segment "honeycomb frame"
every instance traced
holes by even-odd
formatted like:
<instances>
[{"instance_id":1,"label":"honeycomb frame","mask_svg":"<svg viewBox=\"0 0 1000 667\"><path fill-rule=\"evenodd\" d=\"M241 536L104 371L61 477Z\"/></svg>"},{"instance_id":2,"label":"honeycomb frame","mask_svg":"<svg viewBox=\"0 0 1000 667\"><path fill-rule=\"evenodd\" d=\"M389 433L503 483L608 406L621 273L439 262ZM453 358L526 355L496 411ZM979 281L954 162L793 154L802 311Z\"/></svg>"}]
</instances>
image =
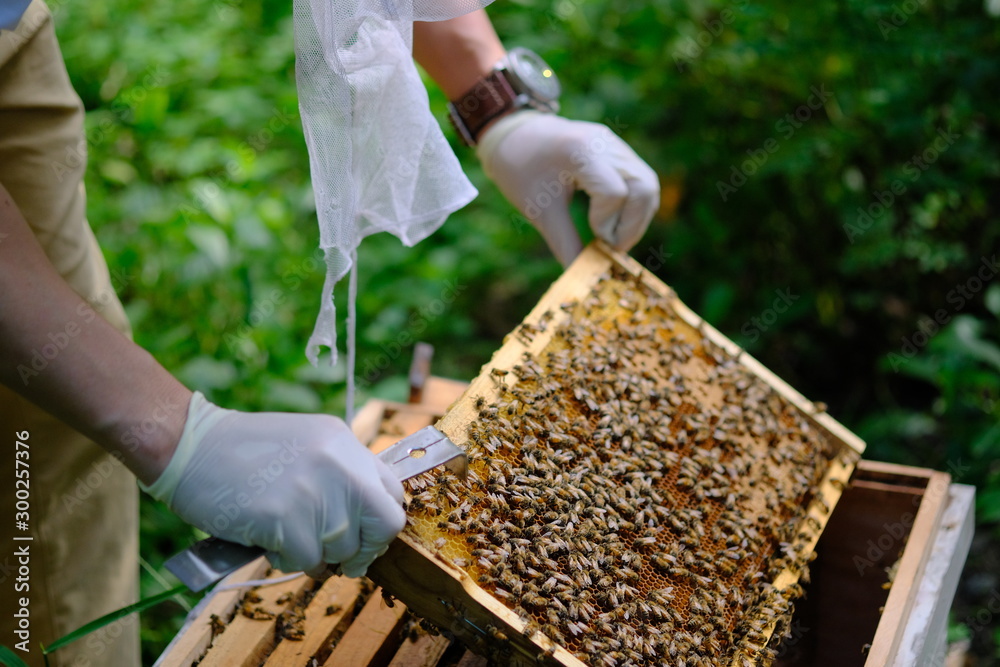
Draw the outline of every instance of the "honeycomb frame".
<instances>
[{"instance_id":1,"label":"honeycomb frame","mask_svg":"<svg viewBox=\"0 0 1000 667\"><path fill-rule=\"evenodd\" d=\"M482 407L504 402L516 380L511 369L522 369L528 358L541 359L552 350L555 333L564 325L584 315L578 306L586 297L599 298L609 311L628 313L630 304L619 294L596 295L602 284L629 283L656 300L656 308L668 311L681 335L673 342L690 345L689 356L727 360L767 388L770 399L776 399L814 428L828 446L826 462L815 470L809 484L808 507L796 518L794 547L801 555L811 551L863 448L863 443L822 411L822 407L809 402L684 306L669 288L629 258L597 243L591 246L557 282L487 364L468 390L437 426L457 443L473 452L480 445L470 437L470 425L483 420ZM437 593L433 583L422 582L421 591L410 594L393 586L394 594L429 619L465 638L470 645L508 664L529 664L539 660L562 664L580 664L581 646L558 635L555 642L543 632L544 617L526 618L522 606L520 616L511 607L509 599L497 597L497 582L483 583L485 564L477 566L472 547L454 530L449 530L446 521L434 526L419 522L420 508L409 513L418 520L404 532L402 540L407 546L405 562L421 561L429 575L438 567L441 586ZM769 575L774 592L794 590L802 569L790 564L779 571L771 568ZM753 630L761 651L770 639L775 624L766 620ZM415 494L428 484L448 486L440 473L409 488ZM759 654L750 650L732 664L757 664L745 657ZM701 580L680 593L686 602L693 594ZM644 562L643 580L656 570ZM599 664L636 664L627 659ZM454 505L464 502L455 494Z\"/></svg>"}]
</instances>

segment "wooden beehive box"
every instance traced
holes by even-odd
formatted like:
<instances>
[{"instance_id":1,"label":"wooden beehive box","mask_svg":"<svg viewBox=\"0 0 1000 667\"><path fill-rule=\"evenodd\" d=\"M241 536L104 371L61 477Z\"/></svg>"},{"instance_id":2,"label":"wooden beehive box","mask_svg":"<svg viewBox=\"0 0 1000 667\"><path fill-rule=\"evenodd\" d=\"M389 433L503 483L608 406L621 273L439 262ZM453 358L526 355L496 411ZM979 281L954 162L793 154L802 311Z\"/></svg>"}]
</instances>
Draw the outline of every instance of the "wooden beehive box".
<instances>
[{"instance_id":1,"label":"wooden beehive box","mask_svg":"<svg viewBox=\"0 0 1000 667\"><path fill-rule=\"evenodd\" d=\"M717 603L720 626L742 648L713 650L738 665L766 662L774 622L757 619L749 631L729 605L702 592L717 580L727 580L732 601L747 599L735 581L760 583L750 576L757 572L771 585L746 608L765 617L795 593L797 579L864 447L859 439L685 307L672 291L635 261L598 243L587 248L497 351L460 400L436 426L469 452L473 484L458 487L447 475L435 474L411 484L410 525L370 571L371 578L420 614L499 664L657 664L672 647L637 644L659 634L640 601L629 607L600 589L622 590L624 596L672 596L679 611L669 625L693 640L692 617L706 618L705 604ZM668 519L643 513L612 525L614 544L634 548L639 558L624 562L612 546L607 579L582 585L601 601L602 616L619 622L603 636L633 628L628 639L591 639L594 614L559 604L550 612L540 594L528 599L496 578L505 573L510 550L492 545L469 529L487 509L503 510L502 493L514 480L496 472L504 469L528 478L517 466L535 459L538 440L548 441L571 465L568 442L586 439L527 418L532 405L558 395L577 406L568 421L591 424L591 436L602 438L600 450L633 466L637 450L648 458L661 440L685 459L699 452L702 468L654 473L631 470L628 474L650 477L641 493L659 494L678 516L705 517L705 527L721 526L736 511L759 518L770 536L753 541L771 545L741 558L737 570L709 576L709 569L667 568L660 557L680 538L665 528ZM549 525L520 535L526 550L551 537L561 521L583 525L580 517L530 519L530 508L507 506L521 524ZM546 558L548 573L570 578L581 568L579 556L567 547L557 558ZM741 411L726 407L750 400L763 416L760 423L727 434L723 421L740 422ZM707 458L716 458L728 493L713 499ZM719 552L740 548L701 533L701 551L689 541L690 550L704 555L710 542ZM646 414L666 415L655 437L639 428ZM544 593L559 589L562 578L546 578ZM691 656L709 652L707 646L680 648ZM707 410L718 417L718 424L698 421ZM724 467L728 460L741 461L742 469ZM615 609L636 609L633 618ZM617 579L629 576L629 589Z\"/></svg>"},{"instance_id":2,"label":"wooden beehive box","mask_svg":"<svg viewBox=\"0 0 1000 667\"><path fill-rule=\"evenodd\" d=\"M973 536L974 488L952 482L947 472L862 460L819 542L807 597L796 611L791 638L783 643L779 667L900 667L942 665L946 661L948 613Z\"/></svg>"},{"instance_id":3,"label":"wooden beehive box","mask_svg":"<svg viewBox=\"0 0 1000 667\"><path fill-rule=\"evenodd\" d=\"M861 460L819 543L805 602L796 611L791 637L779 645L779 667L942 664L946 615L971 537L972 489L947 483L947 474ZM372 585L335 576L320 585L303 578L275 585L273 590L259 589L260 600L244 606L246 589L222 591L209 596L158 662L156 667L189 667L194 664L267 665L274 667L385 667L485 667L487 661L445 637L421 635L409 639L401 629L406 609L398 602L390 608ZM467 385L431 377L420 405L370 401L353 423L356 435L376 450L437 420ZM258 578L267 571L262 558L226 579L230 584ZM890 590L884 590L884 569L898 560L896 580ZM283 612L299 616L301 635L289 632ZM253 619L238 611L248 605ZM252 613L257 606L274 615Z\"/></svg>"}]
</instances>

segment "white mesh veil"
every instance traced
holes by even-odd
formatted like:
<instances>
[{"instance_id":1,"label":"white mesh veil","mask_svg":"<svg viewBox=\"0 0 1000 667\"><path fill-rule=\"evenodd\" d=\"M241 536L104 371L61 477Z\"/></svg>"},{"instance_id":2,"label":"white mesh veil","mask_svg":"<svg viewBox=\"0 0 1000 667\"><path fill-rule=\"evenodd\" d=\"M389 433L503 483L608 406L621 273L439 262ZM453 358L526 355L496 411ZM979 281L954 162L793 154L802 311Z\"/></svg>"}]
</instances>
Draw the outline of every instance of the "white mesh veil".
<instances>
[{"instance_id":1,"label":"white mesh veil","mask_svg":"<svg viewBox=\"0 0 1000 667\"><path fill-rule=\"evenodd\" d=\"M412 59L412 21L417 20L445 20L483 7L491 0L294 0L297 83L301 115L308 148L320 230L320 244L325 253L327 270L319 316L307 347L307 356L315 366L320 346L329 346L336 361L336 321L332 287L354 266L357 247L363 237L379 231L391 232L407 245L413 245L438 228L449 214L473 200L477 192L463 173L428 106L427 94ZM353 341L349 339L349 378L353 373Z\"/></svg>"}]
</instances>

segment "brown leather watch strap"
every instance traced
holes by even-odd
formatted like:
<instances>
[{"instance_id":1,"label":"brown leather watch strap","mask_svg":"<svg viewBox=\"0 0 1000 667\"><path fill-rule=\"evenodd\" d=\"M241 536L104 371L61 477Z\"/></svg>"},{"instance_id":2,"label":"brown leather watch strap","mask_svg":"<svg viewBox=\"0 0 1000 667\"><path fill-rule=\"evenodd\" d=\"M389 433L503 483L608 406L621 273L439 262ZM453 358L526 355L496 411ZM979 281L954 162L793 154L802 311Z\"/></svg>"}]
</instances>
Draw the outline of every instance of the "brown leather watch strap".
<instances>
[{"instance_id":1,"label":"brown leather watch strap","mask_svg":"<svg viewBox=\"0 0 1000 667\"><path fill-rule=\"evenodd\" d=\"M497 70L480 80L468 91L457 99L449 103L450 117L460 135L467 144L475 145L482 129L492 120L507 111L514 109L518 97L502 70Z\"/></svg>"}]
</instances>

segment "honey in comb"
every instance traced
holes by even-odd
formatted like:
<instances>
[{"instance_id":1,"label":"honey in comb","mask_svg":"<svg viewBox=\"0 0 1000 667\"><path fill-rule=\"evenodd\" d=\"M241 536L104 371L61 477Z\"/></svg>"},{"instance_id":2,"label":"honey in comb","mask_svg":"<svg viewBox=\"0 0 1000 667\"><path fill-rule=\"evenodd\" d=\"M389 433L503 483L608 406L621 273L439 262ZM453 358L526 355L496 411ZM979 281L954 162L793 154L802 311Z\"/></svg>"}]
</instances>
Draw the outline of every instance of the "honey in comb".
<instances>
[{"instance_id":1,"label":"honey in comb","mask_svg":"<svg viewBox=\"0 0 1000 667\"><path fill-rule=\"evenodd\" d=\"M540 353L492 375L497 398L475 400L479 418L468 428L469 481L466 486L448 473L432 472L409 481L408 530L432 550L464 570L487 591L537 629L591 665L652 665L681 658L689 665L768 664L773 650L766 646L768 628L786 623L797 588L776 589L771 582L786 568L805 570L807 556L799 538L804 509L834 452L832 446L796 410L730 356L673 315L665 301L623 275L606 275L583 302L564 306L573 313ZM520 334L533 337L547 325L543 323Z\"/></svg>"}]
</instances>

